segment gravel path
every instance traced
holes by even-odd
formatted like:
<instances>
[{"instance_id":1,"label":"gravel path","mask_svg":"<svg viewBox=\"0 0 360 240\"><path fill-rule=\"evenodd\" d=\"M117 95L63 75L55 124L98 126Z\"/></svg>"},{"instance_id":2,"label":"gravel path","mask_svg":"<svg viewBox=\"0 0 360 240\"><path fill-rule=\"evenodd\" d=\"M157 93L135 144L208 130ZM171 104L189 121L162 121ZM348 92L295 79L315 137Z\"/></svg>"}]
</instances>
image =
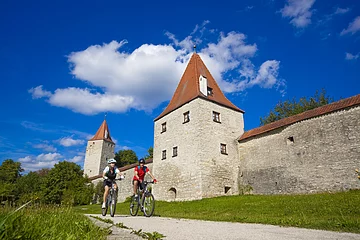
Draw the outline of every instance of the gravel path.
<instances>
[{"instance_id":1,"label":"gravel path","mask_svg":"<svg viewBox=\"0 0 360 240\"><path fill-rule=\"evenodd\" d=\"M283 227L259 224L250 224L223 222L204 221L198 220L177 219L157 217L146 218L142 216L134 217L121 215L117 215L112 218L108 217L116 223L122 222L126 226L137 230L141 229L146 232L152 232L156 231L166 236L166 239L176 240L193 239L200 240L221 239L254 240L258 239L265 240L338 240L360 240L360 234L346 233L342 233L327 231L306 229L290 227ZM91 214L103 218L101 215Z\"/></svg>"}]
</instances>

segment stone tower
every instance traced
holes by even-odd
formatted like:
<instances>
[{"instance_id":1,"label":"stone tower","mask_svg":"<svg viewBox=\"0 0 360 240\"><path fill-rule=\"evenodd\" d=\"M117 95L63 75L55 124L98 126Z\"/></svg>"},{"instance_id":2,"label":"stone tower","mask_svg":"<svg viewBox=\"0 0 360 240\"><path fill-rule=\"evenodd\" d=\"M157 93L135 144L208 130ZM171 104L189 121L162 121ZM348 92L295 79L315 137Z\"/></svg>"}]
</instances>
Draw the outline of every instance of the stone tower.
<instances>
[{"instance_id":1,"label":"stone tower","mask_svg":"<svg viewBox=\"0 0 360 240\"><path fill-rule=\"evenodd\" d=\"M88 140L84 165L84 174L91 177L101 174L101 173L107 164L107 159L114 157L114 150L115 144L111 138L109 128L105 119L103 122L94 136L94 137Z\"/></svg>"},{"instance_id":2,"label":"stone tower","mask_svg":"<svg viewBox=\"0 0 360 240\"><path fill-rule=\"evenodd\" d=\"M191 58L172 98L168 106L154 121L154 143L153 170L160 183L153 187L157 199L166 200L191 200L237 193L238 189L237 176L238 171L233 169L238 167L239 158L236 139L244 133L243 111L230 102L222 92L198 54L194 53Z\"/></svg>"}]
</instances>

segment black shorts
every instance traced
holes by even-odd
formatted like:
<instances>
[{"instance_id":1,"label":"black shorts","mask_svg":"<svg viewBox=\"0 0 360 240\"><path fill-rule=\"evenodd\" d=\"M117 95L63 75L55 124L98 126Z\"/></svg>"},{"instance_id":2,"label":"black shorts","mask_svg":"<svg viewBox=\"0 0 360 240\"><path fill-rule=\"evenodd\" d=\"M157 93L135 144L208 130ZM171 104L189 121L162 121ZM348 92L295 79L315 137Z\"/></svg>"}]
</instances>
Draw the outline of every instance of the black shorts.
<instances>
[{"instance_id":1,"label":"black shorts","mask_svg":"<svg viewBox=\"0 0 360 240\"><path fill-rule=\"evenodd\" d=\"M116 182L111 180L104 180L103 185L104 187L107 186L111 188L112 186L113 181L116 185Z\"/></svg>"},{"instance_id":2,"label":"black shorts","mask_svg":"<svg viewBox=\"0 0 360 240\"><path fill-rule=\"evenodd\" d=\"M140 189L140 190L144 189L144 185L142 181L141 184L139 180L133 180L133 184L134 186L134 182L137 181L138 182L138 186Z\"/></svg>"}]
</instances>

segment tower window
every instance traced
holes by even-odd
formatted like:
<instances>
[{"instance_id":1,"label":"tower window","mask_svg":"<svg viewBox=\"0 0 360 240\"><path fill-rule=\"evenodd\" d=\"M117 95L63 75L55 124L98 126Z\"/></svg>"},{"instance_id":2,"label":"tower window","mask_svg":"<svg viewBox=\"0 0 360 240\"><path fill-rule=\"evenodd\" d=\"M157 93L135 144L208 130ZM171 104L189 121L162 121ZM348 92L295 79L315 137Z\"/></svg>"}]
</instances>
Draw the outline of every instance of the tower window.
<instances>
[{"instance_id":1,"label":"tower window","mask_svg":"<svg viewBox=\"0 0 360 240\"><path fill-rule=\"evenodd\" d=\"M295 137L291 136L287 138L287 142L288 146L289 144L293 144L294 142L294 138Z\"/></svg>"},{"instance_id":2,"label":"tower window","mask_svg":"<svg viewBox=\"0 0 360 240\"><path fill-rule=\"evenodd\" d=\"M173 156L171 157L176 157L178 154L178 147L176 146L177 147L173 147Z\"/></svg>"},{"instance_id":3,"label":"tower window","mask_svg":"<svg viewBox=\"0 0 360 240\"><path fill-rule=\"evenodd\" d=\"M226 144L222 144L221 142L220 147L221 154L223 154L227 155L227 153Z\"/></svg>"},{"instance_id":4,"label":"tower window","mask_svg":"<svg viewBox=\"0 0 360 240\"><path fill-rule=\"evenodd\" d=\"M161 133L166 132L166 122L164 123L162 123Z\"/></svg>"},{"instance_id":5,"label":"tower window","mask_svg":"<svg viewBox=\"0 0 360 240\"><path fill-rule=\"evenodd\" d=\"M213 89L209 87L207 87L207 94L208 96L212 96L213 94Z\"/></svg>"},{"instance_id":6,"label":"tower window","mask_svg":"<svg viewBox=\"0 0 360 240\"><path fill-rule=\"evenodd\" d=\"M166 150L163 150L162 153L162 160L166 159Z\"/></svg>"},{"instance_id":7,"label":"tower window","mask_svg":"<svg viewBox=\"0 0 360 240\"><path fill-rule=\"evenodd\" d=\"M186 123L190 121L190 112L188 111L183 114L184 116L184 122L182 123Z\"/></svg>"},{"instance_id":8,"label":"tower window","mask_svg":"<svg viewBox=\"0 0 360 240\"><path fill-rule=\"evenodd\" d=\"M220 113L213 111L213 120L214 122L221 123L220 118Z\"/></svg>"}]
</instances>

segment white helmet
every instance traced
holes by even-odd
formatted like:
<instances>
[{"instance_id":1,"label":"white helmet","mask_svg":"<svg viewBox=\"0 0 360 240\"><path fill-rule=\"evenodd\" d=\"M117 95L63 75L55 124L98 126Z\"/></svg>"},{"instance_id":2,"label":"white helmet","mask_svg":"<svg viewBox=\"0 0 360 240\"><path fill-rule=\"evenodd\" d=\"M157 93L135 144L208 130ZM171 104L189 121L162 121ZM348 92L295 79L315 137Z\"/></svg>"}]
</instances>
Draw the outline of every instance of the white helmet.
<instances>
[{"instance_id":1,"label":"white helmet","mask_svg":"<svg viewBox=\"0 0 360 240\"><path fill-rule=\"evenodd\" d=\"M108 161L108 164L112 163L116 163L116 160L114 159L108 159L107 163Z\"/></svg>"}]
</instances>

